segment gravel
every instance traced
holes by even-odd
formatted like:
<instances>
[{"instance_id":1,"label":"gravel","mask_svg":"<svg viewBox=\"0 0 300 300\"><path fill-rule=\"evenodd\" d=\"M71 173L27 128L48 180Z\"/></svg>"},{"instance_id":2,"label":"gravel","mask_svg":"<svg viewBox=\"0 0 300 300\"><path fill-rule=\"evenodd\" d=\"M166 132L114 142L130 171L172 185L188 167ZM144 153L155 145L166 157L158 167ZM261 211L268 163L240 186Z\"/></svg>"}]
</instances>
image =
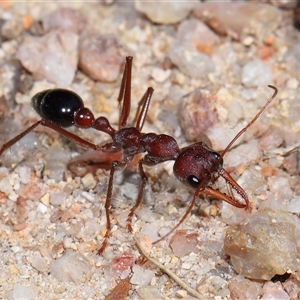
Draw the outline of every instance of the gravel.
<instances>
[{"instance_id":1,"label":"gravel","mask_svg":"<svg viewBox=\"0 0 300 300\"><path fill-rule=\"evenodd\" d=\"M217 200L201 196L195 209L174 235L157 244L151 243L172 229L184 214L191 199L191 192L174 178L171 162L145 168L151 188L147 186L144 203L133 218L133 233L126 229L127 214L137 198L139 180L135 166L116 172L111 211L112 235L107 248L101 255L97 253L106 231L105 203L109 170L97 167L121 158L118 154L111 155L84 150L52 130L39 126L0 156L0 253L0 299L111 299L117 295L130 299L196 299L229 299L299 299L300 286L297 230L300 210L299 167L299 79L299 55L300 33L294 26L294 6L285 5L284 1L244 2L234 3L222 2L164 3L136 1L132 2L102 0L97 2L63 2L59 1L30 3L10 1L0 4L0 139L3 144L39 119L30 104L32 95L45 89L61 87L76 91L96 116L104 115L117 128L119 112L117 100L125 56L133 55L131 124L139 102L149 85L155 89L143 131L168 134L174 137L181 148L200 140L211 143L213 150L222 151L235 135L252 119L274 92L267 85L278 87L278 95L259 118L224 157L224 166L245 190L249 197L252 210L239 209ZM108 142L107 135L88 129L69 128L71 132L97 144ZM159 271L153 263L142 261L134 236L148 254L166 269ZM213 186L228 194L225 181L218 178ZM188 294L180 279L194 290L193 296ZM78 165L78 154L85 162Z\"/></svg>"}]
</instances>

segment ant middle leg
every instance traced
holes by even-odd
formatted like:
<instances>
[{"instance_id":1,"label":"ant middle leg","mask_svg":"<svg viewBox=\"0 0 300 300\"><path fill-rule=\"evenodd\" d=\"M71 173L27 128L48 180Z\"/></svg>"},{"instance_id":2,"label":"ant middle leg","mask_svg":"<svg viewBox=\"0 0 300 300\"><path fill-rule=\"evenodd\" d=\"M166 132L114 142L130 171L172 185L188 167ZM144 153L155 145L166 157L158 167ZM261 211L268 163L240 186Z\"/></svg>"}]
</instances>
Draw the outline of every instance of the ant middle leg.
<instances>
[{"instance_id":1,"label":"ant middle leg","mask_svg":"<svg viewBox=\"0 0 300 300\"><path fill-rule=\"evenodd\" d=\"M137 199L135 204L131 209L129 214L128 215L127 219L126 226L129 231L132 231L132 224L131 226L133 216L137 208L139 207L143 200L144 196L144 192L147 182L148 184L148 179L143 169L143 160L142 158L139 162L138 167L139 172L142 181L140 186Z\"/></svg>"},{"instance_id":2,"label":"ant middle leg","mask_svg":"<svg viewBox=\"0 0 300 300\"><path fill-rule=\"evenodd\" d=\"M110 211L112 199L113 184L114 176L116 169L127 165L119 161L115 161L111 164L111 168L109 178L107 193L105 205L106 225L106 232L101 246L98 251L98 255L102 253L108 245L108 240L111 235L111 230ZM140 176L142 181L139 190L137 198L135 205L131 208L127 218L126 224L126 228L130 231L132 231L132 224L131 226L133 216L136 210L142 202L144 197L144 192L147 182L148 184L148 179L143 169L143 159L141 159L138 164L138 168Z\"/></svg>"},{"instance_id":3,"label":"ant middle leg","mask_svg":"<svg viewBox=\"0 0 300 300\"><path fill-rule=\"evenodd\" d=\"M205 180L202 180L197 188L194 193L193 196L192 200L189 205L188 208L185 213L181 218L179 222L166 234L158 239L159 240L154 241L153 244L156 244L160 242L166 238L174 232L184 221L191 212L194 206L195 206L196 200L200 193L201 193L207 189L205 188L203 188L205 184Z\"/></svg>"}]
</instances>

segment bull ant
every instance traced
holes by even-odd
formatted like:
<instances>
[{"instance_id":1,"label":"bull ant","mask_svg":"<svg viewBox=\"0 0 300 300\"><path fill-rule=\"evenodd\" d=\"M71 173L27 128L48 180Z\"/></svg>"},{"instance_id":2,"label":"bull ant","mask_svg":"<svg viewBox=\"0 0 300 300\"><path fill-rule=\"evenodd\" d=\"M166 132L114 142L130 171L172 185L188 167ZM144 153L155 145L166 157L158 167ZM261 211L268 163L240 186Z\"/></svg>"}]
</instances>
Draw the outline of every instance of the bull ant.
<instances>
[{"instance_id":1,"label":"bull ant","mask_svg":"<svg viewBox=\"0 0 300 300\"><path fill-rule=\"evenodd\" d=\"M49 127L81 146L87 148L109 153L122 153L121 160L111 162L105 207L106 219L106 234L98 253L102 253L106 247L111 233L110 211L112 196L114 174L117 168L125 167L133 160L136 155L145 154L138 162L137 169L142 181L140 185L136 203L131 209L127 219L127 229L131 231L132 218L136 210L143 200L144 190L148 180L143 168L144 165L151 166L168 161L173 160L174 164L173 170L176 178L181 182L194 190L193 198L185 214L173 229L165 236L155 242L160 241L176 229L182 223L191 211L199 194L210 196L227 202L235 207L248 209L249 205L249 200L245 191L230 175L223 167L223 158L234 143L257 119L276 96L278 91L276 87L269 85L274 91L272 96L256 115L233 139L221 153L216 152L211 149L203 142L198 142L183 148L179 147L175 139L171 135L151 133L142 133L143 127L153 92L153 88L149 86L141 100L134 127L126 127L131 107L131 83L132 57L126 57L126 61L118 99L120 110L118 129L113 128L107 118L102 116L95 118L92 112L84 106L82 99L74 92L63 89L51 89L40 92L32 97L32 106L42 118L27 129L3 145L0 150L0 156L6 150L30 132L39 125ZM64 129L74 125L80 128L93 128L107 134L111 137L111 141L103 145L96 145ZM232 195L228 195L211 187L219 176L223 177L230 187L240 195L244 203L242 203Z\"/></svg>"}]
</instances>

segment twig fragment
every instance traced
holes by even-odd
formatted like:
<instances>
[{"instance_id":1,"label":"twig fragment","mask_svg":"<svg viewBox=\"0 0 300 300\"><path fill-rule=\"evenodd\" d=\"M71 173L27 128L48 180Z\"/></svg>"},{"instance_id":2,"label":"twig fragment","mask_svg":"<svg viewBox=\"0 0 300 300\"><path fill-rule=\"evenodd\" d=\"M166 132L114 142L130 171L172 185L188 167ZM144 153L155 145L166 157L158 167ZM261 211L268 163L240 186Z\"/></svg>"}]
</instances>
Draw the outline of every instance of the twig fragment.
<instances>
[{"instance_id":1,"label":"twig fragment","mask_svg":"<svg viewBox=\"0 0 300 300\"><path fill-rule=\"evenodd\" d=\"M207 299L195 290L193 289L182 280L174 273L169 269L159 262L152 258L146 253L145 252L140 243L136 237L134 237L138 250L140 251L143 256L144 256L152 263L157 267L162 270L165 274L169 275L176 283L184 289L191 295L201 300L207 300Z\"/></svg>"}]
</instances>

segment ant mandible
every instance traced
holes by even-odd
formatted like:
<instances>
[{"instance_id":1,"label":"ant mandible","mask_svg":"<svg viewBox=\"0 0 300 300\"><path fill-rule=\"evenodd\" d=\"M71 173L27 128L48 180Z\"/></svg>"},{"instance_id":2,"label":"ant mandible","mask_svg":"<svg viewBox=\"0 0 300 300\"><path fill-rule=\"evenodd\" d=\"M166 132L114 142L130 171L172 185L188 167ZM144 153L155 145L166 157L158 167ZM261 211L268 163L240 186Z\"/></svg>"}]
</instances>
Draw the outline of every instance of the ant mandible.
<instances>
[{"instance_id":1,"label":"ant mandible","mask_svg":"<svg viewBox=\"0 0 300 300\"><path fill-rule=\"evenodd\" d=\"M112 195L114 174L116 170L129 164L137 154L146 153L138 162L138 171L142 181L140 186L136 203L131 209L127 219L127 229L132 231L132 218L136 210L143 200L144 190L148 180L142 165L152 166L167 161L174 160L173 172L177 179L194 190L193 198L185 214L173 229L155 243L163 239L176 229L185 219L191 211L200 193L225 201L238 208L249 208L249 202L247 194L223 167L223 158L233 144L256 120L275 97L278 91L276 87L269 85L274 91L272 96L247 126L241 130L221 153L216 152L211 149L203 142L198 142L184 148L180 149L176 141L172 136L164 134L146 133L141 132L143 127L153 92L153 88L149 87L140 102L134 127L126 127L131 105L131 83L132 57L127 56L118 99L120 107L120 116L117 130L113 128L107 118L102 116L95 118L92 112L84 106L82 99L74 92L63 89L52 89L43 91L32 97L32 106L42 118L27 129L3 145L0 150L0 155L18 141L39 125L49 127L83 147L110 153L122 152L121 159L111 163L105 207L106 219L106 233L98 254L102 253L108 244L108 240L111 234L110 210ZM64 129L74 125L80 128L93 128L109 135L113 141L102 145L96 145ZM233 195L228 195L210 187L220 175L241 197L245 203L240 203Z\"/></svg>"}]
</instances>

